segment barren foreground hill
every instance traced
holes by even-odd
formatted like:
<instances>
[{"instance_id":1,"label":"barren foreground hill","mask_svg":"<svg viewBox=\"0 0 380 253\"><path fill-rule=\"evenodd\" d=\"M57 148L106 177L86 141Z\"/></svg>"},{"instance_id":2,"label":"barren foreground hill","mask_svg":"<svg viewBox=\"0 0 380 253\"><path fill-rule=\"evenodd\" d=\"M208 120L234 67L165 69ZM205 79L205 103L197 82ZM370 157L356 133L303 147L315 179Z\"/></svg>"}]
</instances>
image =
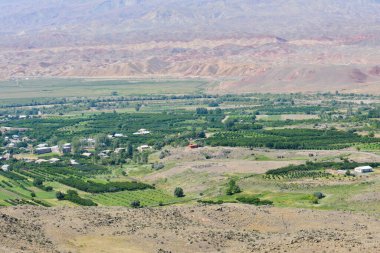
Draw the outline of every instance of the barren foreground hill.
<instances>
[{"instance_id":1,"label":"barren foreground hill","mask_svg":"<svg viewBox=\"0 0 380 253\"><path fill-rule=\"evenodd\" d=\"M330 1L326 0L308 1L302 0L282 1L240 0L236 1L210 0L195 1L191 0L146 1L142 0L90 0L80 1L68 0L62 1L42 0L36 1L16 0L12 1L0 1L0 79L17 78L28 76L41 77L83 76L100 77L160 77L164 76L212 78L218 80L218 85L209 88L213 92L297 92L334 91L362 93L380 93L380 2L375 0Z\"/></svg>"},{"instance_id":2,"label":"barren foreground hill","mask_svg":"<svg viewBox=\"0 0 380 253\"><path fill-rule=\"evenodd\" d=\"M320 211L266 207L259 207L244 205L227 204L208 206L177 206L158 208L131 209L121 208L55 208L17 207L0 209L0 252L163 252L320 252L323 248L323 252L378 252L380 239L380 222L379 217L362 214L332 211Z\"/></svg>"}]
</instances>

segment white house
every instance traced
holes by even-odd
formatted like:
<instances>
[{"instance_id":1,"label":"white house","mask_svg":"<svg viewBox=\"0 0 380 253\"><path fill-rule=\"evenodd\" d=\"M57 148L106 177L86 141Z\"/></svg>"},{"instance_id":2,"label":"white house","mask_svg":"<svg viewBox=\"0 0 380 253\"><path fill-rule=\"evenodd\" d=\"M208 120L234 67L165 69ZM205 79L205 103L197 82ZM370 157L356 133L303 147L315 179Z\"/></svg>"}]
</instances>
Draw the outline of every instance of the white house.
<instances>
[{"instance_id":1,"label":"white house","mask_svg":"<svg viewBox=\"0 0 380 253\"><path fill-rule=\"evenodd\" d=\"M140 129L136 132L132 134L137 135L141 135L150 134L150 131L148 131L145 129Z\"/></svg>"},{"instance_id":2,"label":"white house","mask_svg":"<svg viewBox=\"0 0 380 253\"><path fill-rule=\"evenodd\" d=\"M57 158L52 158L48 161L51 163L52 163L52 164L57 162L61 160Z\"/></svg>"},{"instance_id":3,"label":"white house","mask_svg":"<svg viewBox=\"0 0 380 253\"><path fill-rule=\"evenodd\" d=\"M84 152L86 153L82 153L82 156L87 157L91 157L93 154L89 152Z\"/></svg>"},{"instance_id":4,"label":"white house","mask_svg":"<svg viewBox=\"0 0 380 253\"><path fill-rule=\"evenodd\" d=\"M360 173L366 173L373 172L373 168L370 166L359 166L361 167L356 167L354 170L355 172Z\"/></svg>"},{"instance_id":5,"label":"white house","mask_svg":"<svg viewBox=\"0 0 380 253\"><path fill-rule=\"evenodd\" d=\"M39 159L34 162L37 164L39 164L48 162L48 160L44 159Z\"/></svg>"},{"instance_id":6,"label":"white house","mask_svg":"<svg viewBox=\"0 0 380 253\"><path fill-rule=\"evenodd\" d=\"M79 163L72 159L70 161L71 166L72 165L79 165Z\"/></svg>"},{"instance_id":7,"label":"white house","mask_svg":"<svg viewBox=\"0 0 380 253\"><path fill-rule=\"evenodd\" d=\"M142 145L136 149L140 152L142 152L150 149L152 148L148 145Z\"/></svg>"},{"instance_id":8,"label":"white house","mask_svg":"<svg viewBox=\"0 0 380 253\"><path fill-rule=\"evenodd\" d=\"M11 166L8 165L4 165L0 168L5 172L9 171L9 167Z\"/></svg>"},{"instance_id":9,"label":"white house","mask_svg":"<svg viewBox=\"0 0 380 253\"><path fill-rule=\"evenodd\" d=\"M126 150L125 148L116 148L114 152L118 154L119 153Z\"/></svg>"}]
</instances>

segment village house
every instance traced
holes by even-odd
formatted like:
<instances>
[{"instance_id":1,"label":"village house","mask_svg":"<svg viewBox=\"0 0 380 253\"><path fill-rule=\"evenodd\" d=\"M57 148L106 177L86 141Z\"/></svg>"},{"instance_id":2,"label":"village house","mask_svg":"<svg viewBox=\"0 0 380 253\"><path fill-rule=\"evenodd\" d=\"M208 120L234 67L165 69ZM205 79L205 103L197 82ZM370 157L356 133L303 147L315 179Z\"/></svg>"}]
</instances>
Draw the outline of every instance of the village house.
<instances>
[{"instance_id":1,"label":"village house","mask_svg":"<svg viewBox=\"0 0 380 253\"><path fill-rule=\"evenodd\" d=\"M50 162L48 160L44 159L39 159L34 162L37 164L45 163Z\"/></svg>"},{"instance_id":2,"label":"village house","mask_svg":"<svg viewBox=\"0 0 380 253\"><path fill-rule=\"evenodd\" d=\"M125 148L116 148L114 152L117 154L126 150Z\"/></svg>"},{"instance_id":3,"label":"village house","mask_svg":"<svg viewBox=\"0 0 380 253\"><path fill-rule=\"evenodd\" d=\"M143 135L150 134L150 131L148 131L145 129L140 129L136 132L132 134L137 135Z\"/></svg>"},{"instance_id":4,"label":"village house","mask_svg":"<svg viewBox=\"0 0 380 253\"><path fill-rule=\"evenodd\" d=\"M86 153L82 153L82 156L87 157L91 157L93 154L89 152L84 152Z\"/></svg>"},{"instance_id":5,"label":"village house","mask_svg":"<svg viewBox=\"0 0 380 253\"><path fill-rule=\"evenodd\" d=\"M52 164L53 164L61 160L57 158L52 158L48 161Z\"/></svg>"},{"instance_id":6,"label":"village house","mask_svg":"<svg viewBox=\"0 0 380 253\"><path fill-rule=\"evenodd\" d=\"M72 159L70 161L71 166L72 165L79 165L79 163Z\"/></svg>"},{"instance_id":7,"label":"village house","mask_svg":"<svg viewBox=\"0 0 380 253\"><path fill-rule=\"evenodd\" d=\"M5 172L9 171L9 167L11 166L8 165L5 165L1 166L1 169Z\"/></svg>"},{"instance_id":8,"label":"village house","mask_svg":"<svg viewBox=\"0 0 380 253\"><path fill-rule=\"evenodd\" d=\"M34 153L38 155L50 153L52 152L52 149L49 147L39 147L35 149Z\"/></svg>"},{"instance_id":9,"label":"village house","mask_svg":"<svg viewBox=\"0 0 380 253\"><path fill-rule=\"evenodd\" d=\"M64 154L71 153L72 149L71 143L67 143L63 145L62 148L62 153Z\"/></svg>"},{"instance_id":10,"label":"village house","mask_svg":"<svg viewBox=\"0 0 380 253\"><path fill-rule=\"evenodd\" d=\"M373 168L370 166L359 166L361 167L357 167L353 170L356 172L359 173L368 173L373 172Z\"/></svg>"},{"instance_id":11,"label":"village house","mask_svg":"<svg viewBox=\"0 0 380 253\"><path fill-rule=\"evenodd\" d=\"M1 159L0 160L9 160L14 156L12 154L8 153L4 154L1 158L0 156Z\"/></svg>"},{"instance_id":12,"label":"village house","mask_svg":"<svg viewBox=\"0 0 380 253\"><path fill-rule=\"evenodd\" d=\"M146 151L151 149L152 147L148 145L142 145L140 146L136 149L140 152Z\"/></svg>"}]
</instances>

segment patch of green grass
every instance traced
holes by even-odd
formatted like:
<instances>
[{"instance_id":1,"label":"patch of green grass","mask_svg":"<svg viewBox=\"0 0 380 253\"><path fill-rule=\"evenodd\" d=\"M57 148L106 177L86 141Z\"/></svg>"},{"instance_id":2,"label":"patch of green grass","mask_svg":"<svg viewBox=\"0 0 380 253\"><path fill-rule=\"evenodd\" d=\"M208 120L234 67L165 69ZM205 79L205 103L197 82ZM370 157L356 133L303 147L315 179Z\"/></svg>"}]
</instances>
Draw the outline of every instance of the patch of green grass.
<instances>
[{"instance_id":1,"label":"patch of green grass","mask_svg":"<svg viewBox=\"0 0 380 253\"><path fill-rule=\"evenodd\" d=\"M375 193L380 191L380 185L378 181L374 181L372 182L363 182L351 184L343 185L325 186L313 188L313 191L318 191L323 192L326 196L326 198L322 199L318 208L322 209L333 210L364 211L362 212L380 213L380 203L375 200L365 201L365 195L368 194ZM361 198L363 195L363 201L359 201L355 198Z\"/></svg>"},{"instance_id":2,"label":"patch of green grass","mask_svg":"<svg viewBox=\"0 0 380 253\"><path fill-rule=\"evenodd\" d=\"M17 197L17 194L11 192L5 189L1 188L0 189L0 200L4 200Z\"/></svg>"},{"instance_id":3,"label":"patch of green grass","mask_svg":"<svg viewBox=\"0 0 380 253\"><path fill-rule=\"evenodd\" d=\"M152 172L151 166L147 165L138 165L134 166L126 166L126 170L129 176L133 176L131 177L138 176L142 176L148 174Z\"/></svg>"},{"instance_id":4,"label":"patch of green grass","mask_svg":"<svg viewBox=\"0 0 380 253\"><path fill-rule=\"evenodd\" d=\"M212 200L220 200L224 202L230 202L235 203L237 197L242 197L253 196L258 198L262 200L268 200L272 201L274 206L281 207L301 207L303 208L312 206L311 201L311 194L303 193L292 193L288 192L284 193L278 192L259 192L261 193L246 192L246 191L241 193L233 195L226 195L220 196Z\"/></svg>"},{"instance_id":5,"label":"patch of green grass","mask_svg":"<svg viewBox=\"0 0 380 253\"><path fill-rule=\"evenodd\" d=\"M260 161L268 161L275 160L271 158L262 154L258 154L258 155L253 156L256 158L253 160Z\"/></svg>"},{"instance_id":6,"label":"patch of green grass","mask_svg":"<svg viewBox=\"0 0 380 253\"><path fill-rule=\"evenodd\" d=\"M262 118L262 120L273 121L280 121L281 119L281 115L263 115Z\"/></svg>"},{"instance_id":7,"label":"patch of green grass","mask_svg":"<svg viewBox=\"0 0 380 253\"><path fill-rule=\"evenodd\" d=\"M13 103L12 99L16 98L20 101L26 102L39 101L45 101L49 98L56 97L62 97L62 93L67 97L74 97L89 96L93 97L106 96L111 96L112 92L116 91L118 95L126 96L131 95L186 94L199 93L203 90L207 82L202 80L191 79L183 80L176 80L172 79L164 80L118 80L92 79L64 78L57 78L53 79L41 79L19 80L18 85L13 81L0 81L0 87L3 92L0 95L0 103L6 104Z\"/></svg>"},{"instance_id":8,"label":"patch of green grass","mask_svg":"<svg viewBox=\"0 0 380 253\"><path fill-rule=\"evenodd\" d=\"M135 200L139 200L143 206L158 206L160 203L165 204L169 204L179 202L186 200L186 198L177 198L166 193L160 190L152 189L140 191L127 191L115 193L111 193L97 194L87 195L86 197L91 199L97 203L101 205L108 206L130 206L131 202Z\"/></svg>"}]
</instances>

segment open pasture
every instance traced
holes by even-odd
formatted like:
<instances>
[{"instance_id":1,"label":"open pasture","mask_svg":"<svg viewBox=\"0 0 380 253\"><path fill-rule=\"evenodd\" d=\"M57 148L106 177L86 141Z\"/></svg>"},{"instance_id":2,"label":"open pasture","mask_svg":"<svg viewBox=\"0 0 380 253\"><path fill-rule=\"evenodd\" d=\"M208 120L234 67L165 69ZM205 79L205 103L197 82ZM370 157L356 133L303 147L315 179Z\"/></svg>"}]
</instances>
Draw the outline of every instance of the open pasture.
<instances>
[{"instance_id":1,"label":"open pasture","mask_svg":"<svg viewBox=\"0 0 380 253\"><path fill-rule=\"evenodd\" d=\"M128 79L124 80L120 79L113 80L101 79L60 78L53 79L23 79L17 80L0 81L0 103L11 103L19 100L24 101L31 101L34 99L47 98L68 97L94 97L118 95L125 96L136 95L183 94L200 93L207 82L202 80L164 80L132 80Z\"/></svg>"},{"instance_id":2,"label":"open pasture","mask_svg":"<svg viewBox=\"0 0 380 253\"><path fill-rule=\"evenodd\" d=\"M110 193L89 195L88 198L92 199L97 203L101 205L108 206L130 206L133 201L140 201L142 206L155 206L171 204L179 202L184 200L176 198L172 195L170 195L159 190L151 189L140 191L127 191L115 193Z\"/></svg>"}]
</instances>

